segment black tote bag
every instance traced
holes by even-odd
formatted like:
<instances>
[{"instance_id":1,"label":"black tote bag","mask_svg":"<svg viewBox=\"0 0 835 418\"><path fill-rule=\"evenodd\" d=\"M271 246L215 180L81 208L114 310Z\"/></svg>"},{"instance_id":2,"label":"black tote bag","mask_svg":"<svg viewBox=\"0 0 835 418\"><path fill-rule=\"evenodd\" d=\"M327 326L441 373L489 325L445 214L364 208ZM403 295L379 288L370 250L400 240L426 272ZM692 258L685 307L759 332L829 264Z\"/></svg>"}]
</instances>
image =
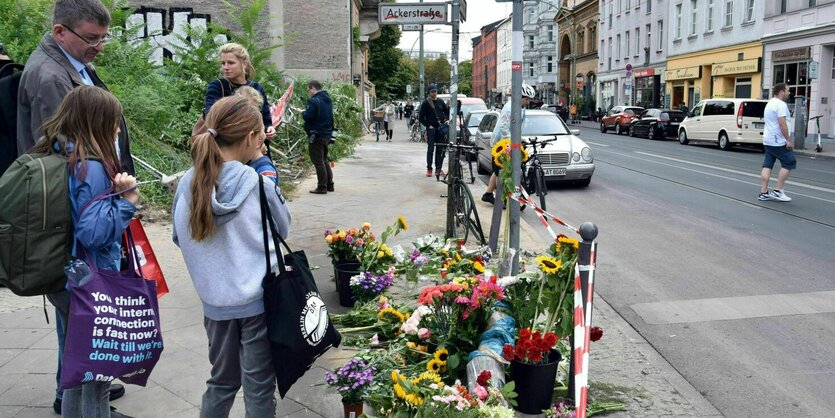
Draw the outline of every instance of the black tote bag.
<instances>
[{"instance_id":1,"label":"black tote bag","mask_svg":"<svg viewBox=\"0 0 835 418\"><path fill-rule=\"evenodd\" d=\"M341 341L341 337L330 320L327 308L320 295L309 267L306 256L303 251L293 252L279 235L270 211L263 185L263 179L259 174L260 201L267 270L263 283L266 322L276 380L280 395L283 399L288 390L310 367L316 359L332 347L338 347ZM273 271L270 257L267 228L271 231L277 255L281 253L280 246L287 250L284 256L278 258L278 271Z\"/></svg>"}]
</instances>

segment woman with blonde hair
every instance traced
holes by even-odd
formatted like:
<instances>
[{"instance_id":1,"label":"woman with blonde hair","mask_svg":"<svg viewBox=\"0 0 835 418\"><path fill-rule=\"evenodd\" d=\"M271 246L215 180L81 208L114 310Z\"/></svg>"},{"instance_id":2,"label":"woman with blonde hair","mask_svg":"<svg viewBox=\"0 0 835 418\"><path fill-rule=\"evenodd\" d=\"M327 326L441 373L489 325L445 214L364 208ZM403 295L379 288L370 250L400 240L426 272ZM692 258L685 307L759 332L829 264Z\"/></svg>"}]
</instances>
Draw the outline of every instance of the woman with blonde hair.
<instances>
[{"instance_id":1,"label":"woman with blonde hair","mask_svg":"<svg viewBox=\"0 0 835 418\"><path fill-rule=\"evenodd\" d=\"M68 156L69 194L71 206L74 242L72 255L90 261L100 270L120 271L121 262L121 238L134 214L139 197L134 176L119 171L120 161L114 139L118 138L122 107L117 98L106 90L93 86L79 86L69 92L51 117L42 127L44 135L33 149L32 153L58 153ZM61 413L63 417L110 417L109 395L111 382L93 381L63 390ZM56 306L61 332L80 332L67 326L70 300L69 291L63 290L46 296ZM114 412L113 416L125 416Z\"/></svg>"},{"instance_id":2,"label":"woman with blonde hair","mask_svg":"<svg viewBox=\"0 0 835 418\"><path fill-rule=\"evenodd\" d=\"M267 203L280 235L287 238L291 216L278 187L268 178L259 175L246 164L252 157L264 136L263 122L258 111L243 97L235 95L218 100L206 116L207 132L192 138L191 153L194 165L181 180L175 194L173 210L173 240L180 248L188 270L203 307L205 328L208 336L211 373L202 400L200 417L228 417L237 393L243 385L246 417L276 417L275 380L265 319L262 283L267 271L260 197L262 187L265 191ZM269 238L269 259L277 261L281 254Z\"/></svg>"},{"instance_id":3,"label":"woman with blonde hair","mask_svg":"<svg viewBox=\"0 0 835 418\"><path fill-rule=\"evenodd\" d=\"M203 116L207 115L212 106L221 98L233 95L237 89L243 86L248 86L253 88L261 94L263 101L260 108L260 112L265 129L267 142L275 136L275 130L273 126L266 92L260 84L252 80L255 74L255 70L252 64L250 56L246 48L236 43L227 43L219 48L219 55L223 77L212 81L208 85L205 97Z\"/></svg>"}]
</instances>

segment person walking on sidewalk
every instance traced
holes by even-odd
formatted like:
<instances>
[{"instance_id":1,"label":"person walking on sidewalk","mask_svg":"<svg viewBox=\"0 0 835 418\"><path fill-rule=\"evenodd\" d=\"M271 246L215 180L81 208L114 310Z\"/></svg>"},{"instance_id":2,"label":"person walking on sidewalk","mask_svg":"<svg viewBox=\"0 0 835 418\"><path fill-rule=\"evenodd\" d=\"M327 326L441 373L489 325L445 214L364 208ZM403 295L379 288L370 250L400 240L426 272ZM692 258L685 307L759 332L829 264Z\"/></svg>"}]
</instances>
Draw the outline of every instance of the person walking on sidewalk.
<instances>
[{"instance_id":1,"label":"person walking on sidewalk","mask_svg":"<svg viewBox=\"0 0 835 418\"><path fill-rule=\"evenodd\" d=\"M773 87L773 98L769 100L764 111L764 122L763 143L765 154L761 172L761 191L758 197L760 201L776 200L784 203L793 200L783 192L783 187L790 174L790 171L796 168L796 159L789 131L789 111L786 101L790 95L785 83L779 83ZM768 186L773 167L777 159L781 165L775 188L769 191Z\"/></svg>"},{"instance_id":2,"label":"person walking on sidewalk","mask_svg":"<svg viewBox=\"0 0 835 418\"><path fill-rule=\"evenodd\" d=\"M308 136L310 157L315 168L317 177L317 187L309 192L315 194L324 194L335 191L333 176L328 157L328 148L331 142L333 130L333 111L332 102L328 92L324 90L320 82L312 79L308 84L308 92L311 97L307 106L302 115L305 122L304 129Z\"/></svg>"},{"instance_id":3,"label":"person walking on sidewalk","mask_svg":"<svg viewBox=\"0 0 835 418\"><path fill-rule=\"evenodd\" d=\"M57 0L54 6L51 32L46 34L29 57L21 76L17 99L17 152L19 156L29 151L41 137L43 123L52 117L66 95L77 86L89 85L108 90L90 63L102 51L107 41L111 19L110 13L100 0ZM69 300L69 292L63 291L46 297L56 306L56 327L58 343L58 366L56 376L56 393L52 408L57 413L61 413L63 392L57 388L60 382L63 351L66 323L61 323L59 304ZM116 150L120 166L115 168L120 172L124 171L131 175L135 174L127 127L124 117L120 114ZM119 399L125 392L124 385L114 383L111 387L110 400Z\"/></svg>"},{"instance_id":4,"label":"person walking on sidewalk","mask_svg":"<svg viewBox=\"0 0 835 418\"><path fill-rule=\"evenodd\" d=\"M429 95L420 106L418 114L418 121L426 128L427 148L427 158L426 156L427 168L426 177L431 177L433 174L433 156L434 154L435 174L436 177L445 175L442 169L445 149L444 147L436 147L435 144L445 142L448 129L449 109L443 100L437 98L437 87L434 83L429 86Z\"/></svg>"},{"instance_id":5,"label":"person walking on sidewalk","mask_svg":"<svg viewBox=\"0 0 835 418\"><path fill-rule=\"evenodd\" d=\"M263 177L263 187L259 182L259 175L245 164L257 150L258 144L265 136L261 114L241 96L230 96L216 102L206 117L207 132L192 138L192 155L194 167L187 171L176 191L172 210L174 243L180 247L185 263L203 307L205 328L208 337L211 372L201 403L200 418L228 417L238 391L243 386L246 417L276 417L275 380L264 312L262 282L267 272L264 262L264 236L260 202L261 186L265 189L266 199L280 235L286 239L292 217L279 189L271 180ZM270 245L270 260L276 260L282 256L279 249Z\"/></svg>"}]
</instances>

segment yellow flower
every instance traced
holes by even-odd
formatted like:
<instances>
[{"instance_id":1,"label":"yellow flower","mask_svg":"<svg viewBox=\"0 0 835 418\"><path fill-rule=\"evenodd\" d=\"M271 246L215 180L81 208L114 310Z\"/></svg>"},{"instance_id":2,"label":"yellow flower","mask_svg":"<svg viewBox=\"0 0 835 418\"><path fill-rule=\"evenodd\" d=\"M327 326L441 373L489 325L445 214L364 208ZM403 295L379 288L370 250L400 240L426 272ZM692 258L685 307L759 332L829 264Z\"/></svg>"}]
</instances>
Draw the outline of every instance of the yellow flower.
<instances>
[{"instance_id":1,"label":"yellow flower","mask_svg":"<svg viewBox=\"0 0 835 418\"><path fill-rule=\"evenodd\" d=\"M416 348L418 351L426 353L428 350L426 345L417 345Z\"/></svg>"},{"instance_id":2,"label":"yellow flower","mask_svg":"<svg viewBox=\"0 0 835 418\"><path fill-rule=\"evenodd\" d=\"M522 162L527 161L529 157L529 156L525 148L521 148L522 156Z\"/></svg>"},{"instance_id":3,"label":"yellow flower","mask_svg":"<svg viewBox=\"0 0 835 418\"><path fill-rule=\"evenodd\" d=\"M325 238L325 240L329 245L333 243L333 239L334 239L332 235L327 235Z\"/></svg>"},{"instance_id":4,"label":"yellow flower","mask_svg":"<svg viewBox=\"0 0 835 418\"><path fill-rule=\"evenodd\" d=\"M416 378L412 379L412 383L417 384L421 383L423 381L430 381L434 383L439 385L443 385L441 378L438 374L433 372L428 371L422 373Z\"/></svg>"},{"instance_id":5,"label":"yellow flower","mask_svg":"<svg viewBox=\"0 0 835 418\"><path fill-rule=\"evenodd\" d=\"M377 258L383 258L385 256L385 252L381 251L378 251L377 254Z\"/></svg>"},{"instance_id":6,"label":"yellow flower","mask_svg":"<svg viewBox=\"0 0 835 418\"><path fill-rule=\"evenodd\" d=\"M428 362L426 368L427 366L427 371L429 371L435 373L439 373L442 367L442 365L440 361L434 358Z\"/></svg>"},{"instance_id":7,"label":"yellow flower","mask_svg":"<svg viewBox=\"0 0 835 418\"><path fill-rule=\"evenodd\" d=\"M399 375L398 371L394 370L392 370L391 374L391 378L393 383L398 383L399 378L398 380Z\"/></svg>"},{"instance_id":8,"label":"yellow flower","mask_svg":"<svg viewBox=\"0 0 835 418\"><path fill-rule=\"evenodd\" d=\"M496 143L492 149L492 157L497 158L505 153L508 148L511 144L511 139L507 138Z\"/></svg>"},{"instance_id":9,"label":"yellow flower","mask_svg":"<svg viewBox=\"0 0 835 418\"><path fill-rule=\"evenodd\" d=\"M342 241L343 240L346 238L346 231L339 231L339 237Z\"/></svg>"},{"instance_id":10,"label":"yellow flower","mask_svg":"<svg viewBox=\"0 0 835 418\"><path fill-rule=\"evenodd\" d=\"M409 404L413 406L419 407L423 405L424 401L422 397L421 397L417 394L412 394L410 393L405 396L404 400Z\"/></svg>"},{"instance_id":11,"label":"yellow flower","mask_svg":"<svg viewBox=\"0 0 835 418\"><path fill-rule=\"evenodd\" d=\"M458 252L457 254L456 252L455 257L457 261L461 261L462 259L461 255Z\"/></svg>"},{"instance_id":12,"label":"yellow flower","mask_svg":"<svg viewBox=\"0 0 835 418\"><path fill-rule=\"evenodd\" d=\"M484 273L485 269L483 264L481 262L477 261L473 263L473 265L474 269L480 273Z\"/></svg>"},{"instance_id":13,"label":"yellow flower","mask_svg":"<svg viewBox=\"0 0 835 418\"><path fill-rule=\"evenodd\" d=\"M398 216L397 220L398 224L403 231L408 231L408 224L404 217L401 215L402 216Z\"/></svg>"},{"instance_id":14,"label":"yellow flower","mask_svg":"<svg viewBox=\"0 0 835 418\"><path fill-rule=\"evenodd\" d=\"M394 387L394 391L397 397L403 399L407 398L406 397L406 393L402 386L399 384L395 384Z\"/></svg>"},{"instance_id":15,"label":"yellow flower","mask_svg":"<svg viewBox=\"0 0 835 418\"><path fill-rule=\"evenodd\" d=\"M553 274L557 272L562 267L562 263L554 258L546 256L539 256L535 259L539 264L540 270L547 274Z\"/></svg>"},{"instance_id":16,"label":"yellow flower","mask_svg":"<svg viewBox=\"0 0 835 418\"><path fill-rule=\"evenodd\" d=\"M361 228L366 231L370 230L372 226L371 225L370 223L366 222L361 225Z\"/></svg>"},{"instance_id":17,"label":"yellow flower","mask_svg":"<svg viewBox=\"0 0 835 418\"><path fill-rule=\"evenodd\" d=\"M393 308L389 307L379 311L378 314L378 318L382 320L387 318L393 322L396 321L402 324L405 320L405 316L397 310Z\"/></svg>"},{"instance_id":18,"label":"yellow flower","mask_svg":"<svg viewBox=\"0 0 835 418\"><path fill-rule=\"evenodd\" d=\"M558 238L557 247L557 251L561 250L562 245L568 245L572 247L576 250L579 248L579 242L578 240L566 237L560 237Z\"/></svg>"},{"instance_id":19,"label":"yellow flower","mask_svg":"<svg viewBox=\"0 0 835 418\"><path fill-rule=\"evenodd\" d=\"M444 348L442 348L434 352L434 358L442 363L446 364L449 354L448 350Z\"/></svg>"},{"instance_id":20,"label":"yellow flower","mask_svg":"<svg viewBox=\"0 0 835 418\"><path fill-rule=\"evenodd\" d=\"M388 256L393 256L393 250L392 252L391 248L386 248L385 250L385 254Z\"/></svg>"}]
</instances>

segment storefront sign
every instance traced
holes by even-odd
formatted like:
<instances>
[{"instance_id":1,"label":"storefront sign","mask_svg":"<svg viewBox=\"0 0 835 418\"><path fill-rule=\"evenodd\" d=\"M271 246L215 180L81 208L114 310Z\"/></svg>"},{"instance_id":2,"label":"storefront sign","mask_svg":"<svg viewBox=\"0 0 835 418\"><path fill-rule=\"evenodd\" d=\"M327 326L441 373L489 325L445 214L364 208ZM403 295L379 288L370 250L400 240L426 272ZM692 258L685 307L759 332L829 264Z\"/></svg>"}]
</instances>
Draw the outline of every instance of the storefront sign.
<instances>
[{"instance_id":1,"label":"storefront sign","mask_svg":"<svg viewBox=\"0 0 835 418\"><path fill-rule=\"evenodd\" d=\"M379 23L384 25L423 24L448 24L447 3L379 3Z\"/></svg>"},{"instance_id":2,"label":"storefront sign","mask_svg":"<svg viewBox=\"0 0 835 418\"><path fill-rule=\"evenodd\" d=\"M634 77L637 78L653 76L655 75L655 73L654 69L650 68L651 69L646 69L638 70L634 71Z\"/></svg>"},{"instance_id":3,"label":"storefront sign","mask_svg":"<svg viewBox=\"0 0 835 418\"><path fill-rule=\"evenodd\" d=\"M665 71L665 78L667 81L688 79L699 78L701 77L701 66L696 66L692 67L688 67L670 70Z\"/></svg>"},{"instance_id":4,"label":"storefront sign","mask_svg":"<svg viewBox=\"0 0 835 418\"><path fill-rule=\"evenodd\" d=\"M712 69L712 76L720 76L738 74L756 73L760 71L760 58L751 59L740 61L734 61L730 62L713 64Z\"/></svg>"},{"instance_id":5,"label":"storefront sign","mask_svg":"<svg viewBox=\"0 0 835 418\"><path fill-rule=\"evenodd\" d=\"M772 54L772 61L775 62L791 61L800 60L808 60L810 56L810 47L798 47L800 48L795 48L773 51Z\"/></svg>"}]
</instances>

